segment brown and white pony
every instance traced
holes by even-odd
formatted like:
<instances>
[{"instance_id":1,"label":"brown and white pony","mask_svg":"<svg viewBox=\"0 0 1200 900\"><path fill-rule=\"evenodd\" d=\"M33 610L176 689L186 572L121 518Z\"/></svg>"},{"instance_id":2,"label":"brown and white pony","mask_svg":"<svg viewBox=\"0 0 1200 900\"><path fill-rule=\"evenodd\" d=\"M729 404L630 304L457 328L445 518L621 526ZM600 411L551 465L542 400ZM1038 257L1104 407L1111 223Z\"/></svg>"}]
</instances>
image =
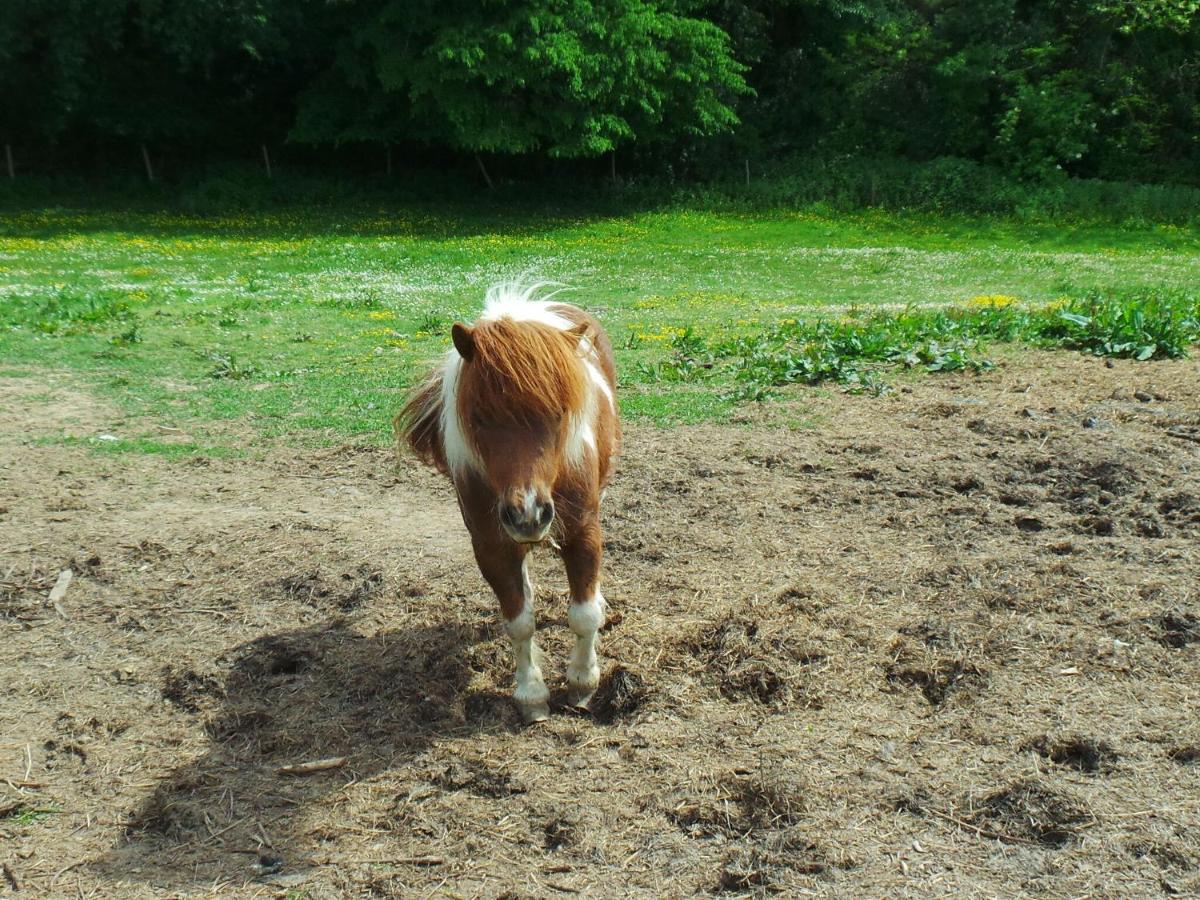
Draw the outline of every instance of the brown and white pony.
<instances>
[{"instance_id":1,"label":"brown and white pony","mask_svg":"<svg viewBox=\"0 0 1200 900\"><path fill-rule=\"evenodd\" d=\"M605 621L605 601L599 583L602 549L599 503L619 449L620 427L615 399L615 373L611 342L595 318L574 306L536 298L539 287L507 283L489 289L483 314L471 327L458 323L451 328L453 344L442 364L412 395L396 420L398 434L423 461L451 477L480 570L498 598L505 627L513 645L516 669L514 698L526 722L547 719L549 697L534 640L533 590L525 557L536 544L547 542L557 549L565 565L571 597L567 620L577 639L566 669L570 703L585 708L598 684L597 633Z\"/></svg>"}]
</instances>

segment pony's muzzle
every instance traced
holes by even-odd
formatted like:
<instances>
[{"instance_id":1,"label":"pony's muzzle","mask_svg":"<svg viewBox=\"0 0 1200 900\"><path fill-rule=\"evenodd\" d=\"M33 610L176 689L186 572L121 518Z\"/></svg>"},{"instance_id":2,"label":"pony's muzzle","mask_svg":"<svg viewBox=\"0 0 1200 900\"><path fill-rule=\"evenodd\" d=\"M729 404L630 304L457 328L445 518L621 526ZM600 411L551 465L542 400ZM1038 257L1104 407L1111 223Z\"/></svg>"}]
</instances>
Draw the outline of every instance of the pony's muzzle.
<instances>
[{"instance_id":1,"label":"pony's muzzle","mask_svg":"<svg viewBox=\"0 0 1200 900\"><path fill-rule=\"evenodd\" d=\"M512 539L519 542L538 542L545 538L553 521L554 515L553 501L535 502L520 505L506 504L501 507L500 514L501 524Z\"/></svg>"}]
</instances>

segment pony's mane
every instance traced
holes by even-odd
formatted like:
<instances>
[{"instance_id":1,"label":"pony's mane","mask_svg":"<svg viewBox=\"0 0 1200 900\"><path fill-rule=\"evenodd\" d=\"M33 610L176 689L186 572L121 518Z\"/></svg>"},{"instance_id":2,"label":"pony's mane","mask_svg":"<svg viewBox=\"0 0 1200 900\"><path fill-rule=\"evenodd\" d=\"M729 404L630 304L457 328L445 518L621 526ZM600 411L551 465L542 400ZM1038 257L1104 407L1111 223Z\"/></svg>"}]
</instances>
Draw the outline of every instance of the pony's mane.
<instances>
[{"instance_id":1,"label":"pony's mane","mask_svg":"<svg viewBox=\"0 0 1200 900\"><path fill-rule=\"evenodd\" d=\"M446 466L441 430L443 379L443 371L439 367L412 394L393 420L394 430L398 441L407 442L414 453L422 462L444 471Z\"/></svg>"},{"instance_id":2,"label":"pony's mane","mask_svg":"<svg viewBox=\"0 0 1200 900\"><path fill-rule=\"evenodd\" d=\"M469 422L469 410L484 410L488 416L520 424L554 420L558 417L578 412L585 404L587 396L587 375L579 355L578 336L544 321L514 318L507 315L495 319L483 318L473 328L474 355L470 363L462 367L458 393L458 402L463 422Z\"/></svg>"}]
</instances>

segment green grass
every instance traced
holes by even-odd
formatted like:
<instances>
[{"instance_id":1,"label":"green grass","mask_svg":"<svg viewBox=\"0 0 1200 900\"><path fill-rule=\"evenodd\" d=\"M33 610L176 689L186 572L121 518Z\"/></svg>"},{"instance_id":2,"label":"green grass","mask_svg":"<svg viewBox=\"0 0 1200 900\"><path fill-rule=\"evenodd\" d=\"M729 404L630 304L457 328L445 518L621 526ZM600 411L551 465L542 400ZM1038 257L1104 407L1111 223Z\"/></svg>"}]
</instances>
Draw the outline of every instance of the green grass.
<instances>
[{"instance_id":1,"label":"green grass","mask_svg":"<svg viewBox=\"0 0 1200 900\"><path fill-rule=\"evenodd\" d=\"M33 807L21 805L14 808L3 816L3 820L19 825L25 826L34 824L52 815L60 813L61 809Z\"/></svg>"},{"instance_id":2,"label":"green grass","mask_svg":"<svg viewBox=\"0 0 1200 900\"><path fill-rule=\"evenodd\" d=\"M566 282L574 290L562 296L599 313L617 345L624 413L666 423L722 419L737 404L790 380L832 380L873 389L884 368L983 365L979 340L1004 338L999 327L936 315L985 294L1016 297L1010 318L1053 303L1088 303L1099 297L1117 319L1125 307L1151 309L1157 297L1177 311L1200 278L1200 229L1178 226L1059 226L998 220L892 214L706 213L687 209L591 218L412 207L398 210L285 212L214 218L169 214L45 210L10 213L0 224L0 357L7 371L73 370L130 414L191 431L214 419L247 421L265 436L307 441L388 440L391 416L409 385L446 346L449 323L474 317L488 283L521 274ZM737 341L765 341L763 354L824 342L838 360L801 378L750 376L732 360L755 355ZM1056 311L1051 318L1064 335L1013 325L1007 338L1096 348L1075 332L1113 332L1115 345L1127 342L1114 322L1073 324ZM98 449L179 455L220 452L219 447L131 439ZM689 353L711 353L714 365L683 376L671 369L688 363ZM858 338L829 328L844 318L870 330ZM854 362L853 340L873 342L871 355ZM878 335L885 311L897 332ZM826 328L814 339L798 329ZM1182 311L1172 328L1186 332Z\"/></svg>"},{"instance_id":3,"label":"green grass","mask_svg":"<svg viewBox=\"0 0 1200 900\"><path fill-rule=\"evenodd\" d=\"M120 438L110 435L84 437L68 436L49 438L36 438L33 443L39 445L81 446L97 452L110 454L133 453L156 455L169 459L204 457L216 458L244 456L244 451L230 447L202 445L190 442L166 442L143 437L131 438Z\"/></svg>"}]
</instances>

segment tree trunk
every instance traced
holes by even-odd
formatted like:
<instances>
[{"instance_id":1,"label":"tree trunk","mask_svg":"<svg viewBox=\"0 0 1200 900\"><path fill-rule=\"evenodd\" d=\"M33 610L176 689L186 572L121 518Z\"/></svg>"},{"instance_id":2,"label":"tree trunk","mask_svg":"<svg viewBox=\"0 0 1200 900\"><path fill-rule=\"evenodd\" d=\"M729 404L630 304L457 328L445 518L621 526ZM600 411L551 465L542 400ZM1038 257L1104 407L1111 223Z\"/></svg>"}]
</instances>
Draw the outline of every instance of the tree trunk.
<instances>
[{"instance_id":1,"label":"tree trunk","mask_svg":"<svg viewBox=\"0 0 1200 900\"><path fill-rule=\"evenodd\" d=\"M141 146L141 152L148 180L151 182L155 182L155 177L148 151L144 142Z\"/></svg>"},{"instance_id":2,"label":"tree trunk","mask_svg":"<svg viewBox=\"0 0 1200 900\"><path fill-rule=\"evenodd\" d=\"M476 152L475 159L479 169L486 183L489 190L494 189L494 185L490 176L480 156Z\"/></svg>"},{"instance_id":3,"label":"tree trunk","mask_svg":"<svg viewBox=\"0 0 1200 900\"><path fill-rule=\"evenodd\" d=\"M15 172L13 156L10 144L6 143L5 148L8 175L11 180L15 180Z\"/></svg>"},{"instance_id":4,"label":"tree trunk","mask_svg":"<svg viewBox=\"0 0 1200 900\"><path fill-rule=\"evenodd\" d=\"M392 149L390 145L386 145L386 173L389 178L392 176L393 169L392 160Z\"/></svg>"},{"instance_id":5,"label":"tree trunk","mask_svg":"<svg viewBox=\"0 0 1200 900\"><path fill-rule=\"evenodd\" d=\"M273 178L269 153L266 145L262 143L261 149L267 176L269 180Z\"/></svg>"},{"instance_id":6,"label":"tree trunk","mask_svg":"<svg viewBox=\"0 0 1200 900\"><path fill-rule=\"evenodd\" d=\"M610 179L613 185L616 185L617 181L616 167L615 162L615 149L610 152Z\"/></svg>"},{"instance_id":7,"label":"tree trunk","mask_svg":"<svg viewBox=\"0 0 1200 900\"><path fill-rule=\"evenodd\" d=\"M749 160L747 159L743 162L745 162L745 182L747 189L750 185L750 169Z\"/></svg>"}]
</instances>

